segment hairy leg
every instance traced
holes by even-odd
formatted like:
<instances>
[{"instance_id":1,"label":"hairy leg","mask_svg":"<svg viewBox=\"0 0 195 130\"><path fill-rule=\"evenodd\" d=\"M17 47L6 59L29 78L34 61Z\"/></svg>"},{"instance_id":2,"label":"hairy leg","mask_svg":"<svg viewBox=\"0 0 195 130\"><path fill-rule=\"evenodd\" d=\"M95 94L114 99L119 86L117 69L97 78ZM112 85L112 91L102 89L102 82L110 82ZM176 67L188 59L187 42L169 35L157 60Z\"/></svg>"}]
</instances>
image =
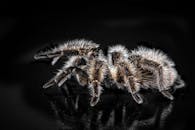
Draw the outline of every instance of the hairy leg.
<instances>
[{"instance_id":1,"label":"hairy leg","mask_svg":"<svg viewBox=\"0 0 195 130\"><path fill-rule=\"evenodd\" d=\"M169 99L172 100L174 100L174 98L172 94L167 90L162 90L161 92L163 95L164 96Z\"/></svg>"},{"instance_id":2,"label":"hairy leg","mask_svg":"<svg viewBox=\"0 0 195 130\"><path fill-rule=\"evenodd\" d=\"M175 90L181 88L185 87L185 83L181 78L179 74L178 76L175 83L177 84L174 86L174 88Z\"/></svg>"},{"instance_id":3,"label":"hairy leg","mask_svg":"<svg viewBox=\"0 0 195 130\"><path fill-rule=\"evenodd\" d=\"M45 51L40 52L36 54L35 53L34 59L38 60L41 59L52 59L52 65L54 65L62 56L66 56L67 58L67 56L80 55L80 56L83 55L87 55L88 52L92 52L99 48L99 45L95 43L91 42L93 41L89 41L82 39L80 40L75 40L69 41L64 44L58 46L52 49Z\"/></svg>"},{"instance_id":4,"label":"hairy leg","mask_svg":"<svg viewBox=\"0 0 195 130\"><path fill-rule=\"evenodd\" d=\"M86 71L83 70L79 68L77 69L76 70L76 78L80 85L83 86L88 85L88 79L89 77Z\"/></svg>"},{"instance_id":5,"label":"hairy leg","mask_svg":"<svg viewBox=\"0 0 195 130\"><path fill-rule=\"evenodd\" d=\"M87 75L85 71L86 70L80 69L86 67L86 62L83 57L79 56L74 56L70 57L68 61L65 64L53 78L42 87L47 88L51 86L56 84L60 87L67 79L71 77L71 75L80 74L80 75L83 74Z\"/></svg>"},{"instance_id":6,"label":"hairy leg","mask_svg":"<svg viewBox=\"0 0 195 130\"><path fill-rule=\"evenodd\" d=\"M104 89L100 86L100 82L96 80L94 80L94 82L93 80L91 84L90 82L89 89L91 97L90 104L91 106L95 106L99 101L102 89Z\"/></svg>"},{"instance_id":7,"label":"hairy leg","mask_svg":"<svg viewBox=\"0 0 195 130\"><path fill-rule=\"evenodd\" d=\"M57 76L55 76L45 84L44 83L43 88L48 88L52 86L57 84L57 86L61 87L59 86L63 86L62 85L72 74L73 73L75 72L76 68L74 67L70 67L68 68L67 68L63 70L62 70L55 75Z\"/></svg>"},{"instance_id":8,"label":"hairy leg","mask_svg":"<svg viewBox=\"0 0 195 130\"><path fill-rule=\"evenodd\" d=\"M52 59L51 65L52 64L53 65L64 55L63 51L59 50L60 51L54 51L50 50L52 51L41 52L36 54L34 57L35 60L44 59Z\"/></svg>"},{"instance_id":9,"label":"hairy leg","mask_svg":"<svg viewBox=\"0 0 195 130\"><path fill-rule=\"evenodd\" d=\"M138 85L132 76L129 76L128 79L129 84L128 89L128 90L131 94L133 98L138 104L142 104L143 103L143 99L142 98L138 92L140 88L139 83Z\"/></svg>"},{"instance_id":10,"label":"hairy leg","mask_svg":"<svg viewBox=\"0 0 195 130\"><path fill-rule=\"evenodd\" d=\"M101 84L103 81L105 77L105 75L107 68L104 62L102 61L96 60L92 60L94 61L91 61L88 72L89 76L89 87L91 98L90 104L91 106L95 106L98 102L100 98L101 93L103 88L102 88Z\"/></svg>"},{"instance_id":11,"label":"hairy leg","mask_svg":"<svg viewBox=\"0 0 195 130\"><path fill-rule=\"evenodd\" d=\"M159 91L167 98L171 100L175 99L174 98L170 92L165 88L164 83L163 70L161 65L153 61L146 59L141 59L139 65L140 63L140 65L142 68L147 69L151 71L155 74L158 87Z\"/></svg>"}]
</instances>

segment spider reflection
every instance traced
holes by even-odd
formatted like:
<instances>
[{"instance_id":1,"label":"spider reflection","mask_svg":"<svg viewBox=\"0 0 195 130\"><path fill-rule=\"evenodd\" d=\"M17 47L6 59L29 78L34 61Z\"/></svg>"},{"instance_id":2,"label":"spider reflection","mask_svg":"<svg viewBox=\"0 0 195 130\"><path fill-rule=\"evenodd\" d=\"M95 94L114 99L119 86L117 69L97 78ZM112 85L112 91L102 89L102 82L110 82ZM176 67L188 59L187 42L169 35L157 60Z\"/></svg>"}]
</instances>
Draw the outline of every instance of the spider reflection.
<instances>
[{"instance_id":1,"label":"spider reflection","mask_svg":"<svg viewBox=\"0 0 195 130\"><path fill-rule=\"evenodd\" d=\"M142 93L148 97L144 103L140 105L136 103L131 99L129 94L122 91L117 90L117 92L112 92L115 94L109 94L113 91L105 91L101 98L100 103L96 106L92 108L88 101L90 96L84 89L79 87L72 84L71 85L65 84L68 85L61 88L55 87L49 92L46 90L45 94L48 98L58 124L60 130L69 130L76 129L83 130L81 129L88 130L100 130L119 129L121 130L126 129L130 130L151 129L160 129L164 127L169 115L171 114L174 104L173 102L168 101L168 102L164 100L159 102L159 97L161 96L146 93Z\"/></svg>"}]
</instances>

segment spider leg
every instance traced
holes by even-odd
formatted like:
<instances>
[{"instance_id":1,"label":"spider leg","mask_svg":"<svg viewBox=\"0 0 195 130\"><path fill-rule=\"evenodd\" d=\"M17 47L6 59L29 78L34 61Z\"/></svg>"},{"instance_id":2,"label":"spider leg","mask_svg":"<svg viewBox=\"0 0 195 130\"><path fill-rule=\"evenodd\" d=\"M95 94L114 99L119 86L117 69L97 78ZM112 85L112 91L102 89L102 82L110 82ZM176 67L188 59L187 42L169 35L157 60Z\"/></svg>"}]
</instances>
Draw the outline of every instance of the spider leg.
<instances>
[{"instance_id":1,"label":"spider leg","mask_svg":"<svg viewBox=\"0 0 195 130\"><path fill-rule=\"evenodd\" d=\"M176 85L174 87L175 90L181 88L183 88L185 85L185 83L181 78L179 74L176 80Z\"/></svg>"},{"instance_id":2,"label":"spider leg","mask_svg":"<svg viewBox=\"0 0 195 130\"><path fill-rule=\"evenodd\" d=\"M79 68L77 68L76 71L76 78L80 85L83 86L87 85L88 83L88 79L89 77L87 73L85 73L87 72Z\"/></svg>"},{"instance_id":3,"label":"spider leg","mask_svg":"<svg viewBox=\"0 0 195 130\"><path fill-rule=\"evenodd\" d=\"M98 80L94 80L94 82L93 80L91 84L90 82L89 88L91 97L90 104L91 106L95 106L98 102L101 94L102 89L104 89L100 86L100 82Z\"/></svg>"},{"instance_id":4,"label":"spider leg","mask_svg":"<svg viewBox=\"0 0 195 130\"><path fill-rule=\"evenodd\" d=\"M67 58L67 56L80 55L86 55L90 52L93 52L98 50L99 46L98 44L94 43L91 41L84 40L80 39L82 40L75 40L69 41L64 44L58 46L54 48L47 51L43 51L36 54L35 53L34 59L38 60L41 59L52 59L52 63L50 64L54 65L62 56L66 56Z\"/></svg>"},{"instance_id":5,"label":"spider leg","mask_svg":"<svg viewBox=\"0 0 195 130\"><path fill-rule=\"evenodd\" d=\"M158 88L161 93L167 98L171 100L175 99L174 98L170 92L166 89L163 83L164 82L163 71L162 66L159 64L153 61L146 59L142 59L140 62L141 67L142 67L151 71L154 72L154 73L156 77Z\"/></svg>"},{"instance_id":6,"label":"spider leg","mask_svg":"<svg viewBox=\"0 0 195 130\"><path fill-rule=\"evenodd\" d=\"M57 84L58 87L61 87L67 79L71 77L71 75L77 74L78 76L79 74L80 80L78 79L77 79L80 84L82 85L86 85L87 80L88 76L82 69L75 67L70 67L68 68L67 68L63 70L62 70L56 74L57 75L50 80L50 81L43 85L43 88L47 88L56 84ZM81 78L81 76L83 76L82 79Z\"/></svg>"},{"instance_id":7,"label":"spider leg","mask_svg":"<svg viewBox=\"0 0 195 130\"><path fill-rule=\"evenodd\" d=\"M68 61L66 63L54 77L48 82L43 86L43 88L47 88L56 84L58 85L56 86L60 86L59 87L63 85L63 84L67 79L71 77L71 75L79 75L83 74L84 75L85 73L85 78L89 78L88 77L84 69L81 68L86 67L86 62L84 58L80 56L73 56L71 57L70 57Z\"/></svg>"},{"instance_id":8,"label":"spider leg","mask_svg":"<svg viewBox=\"0 0 195 130\"><path fill-rule=\"evenodd\" d=\"M121 62L121 64L119 65L121 69L120 71L121 71L123 76L124 82L124 86L127 87L128 92L131 93L132 96L135 101L139 104L143 103L143 100L139 93L138 93L140 89L140 85L141 84L137 83L137 79L135 75L135 70L133 69L135 69L133 65L127 62Z\"/></svg>"},{"instance_id":9,"label":"spider leg","mask_svg":"<svg viewBox=\"0 0 195 130\"><path fill-rule=\"evenodd\" d=\"M46 59L52 59L52 60L51 64L54 65L64 54L64 52L60 50L56 51L58 50L53 51L55 50L49 50L51 51L42 52L35 54L34 57L35 60Z\"/></svg>"},{"instance_id":10,"label":"spider leg","mask_svg":"<svg viewBox=\"0 0 195 130\"><path fill-rule=\"evenodd\" d=\"M63 86L62 85L72 74L73 73L75 72L76 68L74 67L71 67L67 68L63 70L62 70L55 75L57 76L55 76L51 79L45 84L44 83L43 88L48 88L52 86L57 84L57 86L61 87L59 86Z\"/></svg>"},{"instance_id":11,"label":"spider leg","mask_svg":"<svg viewBox=\"0 0 195 130\"><path fill-rule=\"evenodd\" d=\"M128 82L129 86L128 84L128 90L131 94L133 98L138 104L142 104L143 103L143 99L142 98L138 92L140 88L139 84L137 83L136 83L135 79L131 76L129 76L128 78Z\"/></svg>"},{"instance_id":12,"label":"spider leg","mask_svg":"<svg viewBox=\"0 0 195 130\"><path fill-rule=\"evenodd\" d=\"M103 82L106 71L106 67L104 63L102 61L98 61L94 60L94 62L93 60L89 68L89 89L91 97L90 104L91 106L95 106L98 102L100 98L101 93L103 88L102 89L101 83Z\"/></svg>"},{"instance_id":13,"label":"spider leg","mask_svg":"<svg viewBox=\"0 0 195 130\"><path fill-rule=\"evenodd\" d=\"M172 100L174 100L174 98L172 94L167 90L162 90L161 92L163 95L164 96L169 99Z\"/></svg>"}]
</instances>

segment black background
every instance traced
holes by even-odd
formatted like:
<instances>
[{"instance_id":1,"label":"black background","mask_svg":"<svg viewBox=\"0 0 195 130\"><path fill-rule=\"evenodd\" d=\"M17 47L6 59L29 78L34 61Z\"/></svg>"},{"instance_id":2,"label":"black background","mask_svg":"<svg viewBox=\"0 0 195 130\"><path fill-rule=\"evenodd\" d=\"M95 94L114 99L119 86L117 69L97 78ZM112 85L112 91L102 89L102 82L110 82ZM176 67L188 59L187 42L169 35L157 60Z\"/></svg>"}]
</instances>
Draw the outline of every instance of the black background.
<instances>
[{"instance_id":1,"label":"black background","mask_svg":"<svg viewBox=\"0 0 195 130\"><path fill-rule=\"evenodd\" d=\"M161 49L169 55L175 61L178 70L187 84L182 100L177 108L173 118L166 129L187 129L193 126L194 113L193 108L194 102L193 74L193 55L194 53L192 45L192 7L189 2L176 4L177 3L162 2L156 3L143 1L123 3L97 3L93 2L87 3L79 3L76 1L73 3L66 2L62 3L54 3L50 2L44 3L9 3L1 4L0 27L0 39L1 49L0 54L1 58L0 101L0 129L4 130L11 129L22 129L53 130L58 128L52 111L46 97L43 95L42 84L52 77L55 70L47 64L35 63L32 56L40 49L50 44L54 44L77 38L84 38L100 44L105 51L109 45L116 44L121 44L125 45L130 49L137 47L137 42L142 41L151 41L152 46Z\"/></svg>"}]
</instances>

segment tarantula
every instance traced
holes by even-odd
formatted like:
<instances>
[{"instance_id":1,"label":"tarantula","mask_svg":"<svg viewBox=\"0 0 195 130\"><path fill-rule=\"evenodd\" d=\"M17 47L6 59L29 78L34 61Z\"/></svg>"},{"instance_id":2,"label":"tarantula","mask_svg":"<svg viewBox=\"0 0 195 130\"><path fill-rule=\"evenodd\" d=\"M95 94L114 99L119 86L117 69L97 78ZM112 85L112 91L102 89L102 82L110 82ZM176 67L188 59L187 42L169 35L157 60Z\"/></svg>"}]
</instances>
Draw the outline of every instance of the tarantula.
<instances>
[{"instance_id":1,"label":"tarantula","mask_svg":"<svg viewBox=\"0 0 195 130\"><path fill-rule=\"evenodd\" d=\"M138 47L138 49L132 50L130 53L124 46L120 45L116 45L108 48L108 54L106 58L103 53L98 44L94 43L94 42L81 39L82 40L75 40L67 42L54 48L47 51L43 51L38 53L33 57L36 59L43 59L47 58L52 59L52 66L62 57L69 57L68 61L66 61L64 65L54 77L50 81L43 85L43 88L47 88L51 86L56 85L60 87L65 83L67 79L71 77L72 75L75 76L78 82L82 86L88 86L89 91L91 96L90 103L91 106L95 106L98 102L103 89L102 86L106 79L106 77L120 89L126 89L132 96L135 101L139 104L143 103L143 100L138 91L142 88L146 89L150 88L157 89L166 97L171 100L175 99L174 98L169 91L172 88L176 88L175 89L183 87L185 84L176 71L174 61L170 60L168 56L159 50L151 49L144 47ZM175 83L179 84L173 87L172 87Z\"/></svg>"}]
</instances>

